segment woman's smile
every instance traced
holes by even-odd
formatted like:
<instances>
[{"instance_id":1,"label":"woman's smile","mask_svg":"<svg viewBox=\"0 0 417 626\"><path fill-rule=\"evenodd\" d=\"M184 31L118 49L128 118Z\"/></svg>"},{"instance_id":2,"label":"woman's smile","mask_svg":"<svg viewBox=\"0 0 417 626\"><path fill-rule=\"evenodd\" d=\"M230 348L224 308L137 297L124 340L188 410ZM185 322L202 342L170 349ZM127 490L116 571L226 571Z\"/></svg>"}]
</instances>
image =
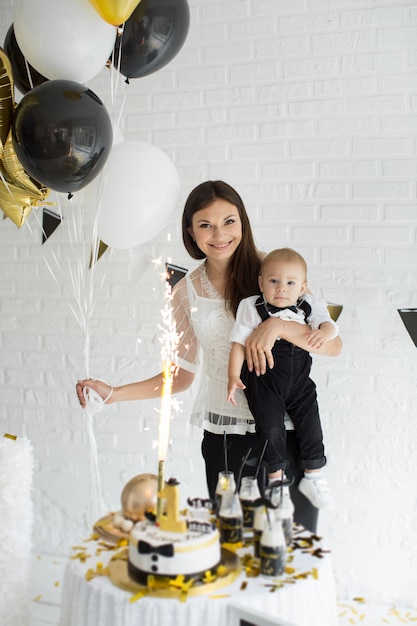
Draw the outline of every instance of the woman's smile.
<instances>
[{"instance_id":1,"label":"woman's smile","mask_svg":"<svg viewBox=\"0 0 417 626\"><path fill-rule=\"evenodd\" d=\"M207 259L221 259L228 260L232 256L242 240L242 225L238 210L234 205L223 199L216 199L211 204L195 213L192 219L192 226L190 232L201 251L206 255Z\"/></svg>"}]
</instances>

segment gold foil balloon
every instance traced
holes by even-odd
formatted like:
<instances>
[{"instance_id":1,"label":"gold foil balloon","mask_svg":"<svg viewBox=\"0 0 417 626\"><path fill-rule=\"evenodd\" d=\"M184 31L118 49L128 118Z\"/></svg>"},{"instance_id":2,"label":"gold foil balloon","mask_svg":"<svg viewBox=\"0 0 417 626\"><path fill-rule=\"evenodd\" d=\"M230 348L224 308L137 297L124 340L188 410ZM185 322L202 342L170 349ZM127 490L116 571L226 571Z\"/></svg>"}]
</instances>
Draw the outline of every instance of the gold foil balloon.
<instances>
[{"instance_id":1,"label":"gold foil balloon","mask_svg":"<svg viewBox=\"0 0 417 626\"><path fill-rule=\"evenodd\" d=\"M0 205L5 217L9 217L19 229L22 226L30 213L32 209L31 199L28 195L18 188L10 184L7 187L1 179L0 181Z\"/></svg>"},{"instance_id":2,"label":"gold foil balloon","mask_svg":"<svg viewBox=\"0 0 417 626\"><path fill-rule=\"evenodd\" d=\"M22 226L34 206L42 206L49 192L45 186L33 180L26 172L20 162L14 150L12 139L12 124L15 106L14 101L14 88L10 61L4 51L0 47L0 207L6 217L10 218L18 228Z\"/></svg>"},{"instance_id":3,"label":"gold foil balloon","mask_svg":"<svg viewBox=\"0 0 417 626\"><path fill-rule=\"evenodd\" d=\"M1 47L0 50L0 142L4 145L7 138L12 121L14 105L13 100L13 82L11 65L9 59Z\"/></svg>"},{"instance_id":4,"label":"gold foil balloon","mask_svg":"<svg viewBox=\"0 0 417 626\"><path fill-rule=\"evenodd\" d=\"M121 502L123 513L126 518L136 522L145 519L145 513L148 511L155 511L157 500L157 475L147 473L140 474L132 478L124 487L121 496Z\"/></svg>"},{"instance_id":5,"label":"gold foil balloon","mask_svg":"<svg viewBox=\"0 0 417 626\"><path fill-rule=\"evenodd\" d=\"M91 3L101 17L107 22L115 26L118 26L124 23L131 15L140 2L140 0L90 0Z\"/></svg>"},{"instance_id":6,"label":"gold foil balloon","mask_svg":"<svg viewBox=\"0 0 417 626\"><path fill-rule=\"evenodd\" d=\"M19 229L22 226L33 208L53 203L46 203L45 200L49 193L49 189L34 180L27 174L16 155L14 149L10 130L4 146L0 147L0 206L5 215L11 219Z\"/></svg>"},{"instance_id":7,"label":"gold foil balloon","mask_svg":"<svg viewBox=\"0 0 417 626\"><path fill-rule=\"evenodd\" d=\"M39 199L45 198L48 192L48 189L30 177L25 170L17 157L14 147L12 137L12 131L10 130L4 146L3 152L1 156L1 167L7 179L11 181L22 189L29 191L34 198Z\"/></svg>"}]
</instances>

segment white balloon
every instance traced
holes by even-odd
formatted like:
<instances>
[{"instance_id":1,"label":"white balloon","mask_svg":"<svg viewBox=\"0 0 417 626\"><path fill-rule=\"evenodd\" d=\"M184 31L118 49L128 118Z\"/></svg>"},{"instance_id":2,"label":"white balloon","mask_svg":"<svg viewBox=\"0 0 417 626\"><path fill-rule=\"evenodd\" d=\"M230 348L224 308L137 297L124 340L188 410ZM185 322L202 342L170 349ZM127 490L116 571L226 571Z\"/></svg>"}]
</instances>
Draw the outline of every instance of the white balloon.
<instances>
[{"instance_id":1,"label":"white balloon","mask_svg":"<svg viewBox=\"0 0 417 626\"><path fill-rule=\"evenodd\" d=\"M153 145L135 141L127 141L113 146L111 153L99 177L98 190L97 234L100 239L110 247L116 249L127 249L134 248L148 241L158 234L169 222L178 203L180 188L179 176L173 163L165 153Z\"/></svg>"},{"instance_id":2,"label":"white balloon","mask_svg":"<svg viewBox=\"0 0 417 626\"><path fill-rule=\"evenodd\" d=\"M65 79L83 83L94 77L106 64L115 44L117 29L102 19L88 0L18 0L14 20L15 37L22 53L29 63L40 73L48 79Z\"/></svg>"}]
</instances>

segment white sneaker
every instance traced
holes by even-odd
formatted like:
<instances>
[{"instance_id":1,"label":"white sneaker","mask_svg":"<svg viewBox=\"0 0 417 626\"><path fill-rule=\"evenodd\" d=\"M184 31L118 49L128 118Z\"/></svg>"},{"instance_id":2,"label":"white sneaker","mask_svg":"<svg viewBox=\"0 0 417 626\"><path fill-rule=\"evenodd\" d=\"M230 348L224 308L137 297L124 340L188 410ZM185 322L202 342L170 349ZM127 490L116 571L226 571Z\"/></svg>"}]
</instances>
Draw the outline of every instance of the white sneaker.
<instances>
[{"instance_id":1,"label":"white sneaker","mask_svg":"<svg viewBox=\"0 0 417 626\"><path fill-rule=\"evenodd\" d=\"M334 503L327 480L321 477L313 478L309 478L303 477L298 486L299 491L316 507L320 509L330 509L334 508Z\"/></svg>"}]
</instances>

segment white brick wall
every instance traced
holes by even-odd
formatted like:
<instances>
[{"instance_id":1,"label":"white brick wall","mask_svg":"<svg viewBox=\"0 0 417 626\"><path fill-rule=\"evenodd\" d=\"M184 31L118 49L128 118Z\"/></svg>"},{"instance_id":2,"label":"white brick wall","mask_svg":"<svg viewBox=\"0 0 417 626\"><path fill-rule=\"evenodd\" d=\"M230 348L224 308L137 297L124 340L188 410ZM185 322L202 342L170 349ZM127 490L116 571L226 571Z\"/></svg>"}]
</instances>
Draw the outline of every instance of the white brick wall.
<instances>
[{"instance_id":1,"label":"white brick wall","mask_svg":"<svg viewBox=\"0 0 417 626\"><path fill-rule=\"evenodd\" d=\"M337 511L321 515L320 530L330 544L340 596L364 595L368 599L412 604L415 589L417 509L416 351L395 309L417 306L417 191L417 9L413 0L190 0L191 26L185 46L170 64L151 76L120 83L114 104L110 96L110 72L104 69L89 85L116 114L126 93L121 125L124 138L151 142L166 152L176 165L181 179L181 200L174 220L159 236L141 247L141 254L193 267L182 246L179 220L184 199L194 185L208 178L224 178L238 189L247 205L259 247L265 250L288 244L300 250L309 261L311 287L331 301L345 305L340 321L345 348L339 359L315 358L314 377L317 381L329 463L327 473L337 498ZM0 222L0 336L1 430L30 437L35 451L36 551L63 553L86 532L83 520L87 509L89 462L85 417L75 400L74 383L89 368L90 374L118 383L153 374L159 369L158 323L163 302L162 280L143 256L143 267L135 270L126 251L107 251L94 272L94 311L87 326L91 341L86 362L83 334L70 308L77 306L70 272L80 268L88 279L89 233L81 192L69 202L63 195L58 198L65 220L45 245L41 245L41 211L34 211L20 231L8 220ZM157 403L149 401L106 407L95 419L100 468L108 509L118 508L121 488L133 474L156 470ZM182 399L182 412L174 417L168 472L183 482L187 495L201 493L205 486L199 449L200 433L191 430L187 422L192 399L189 391ZM1 43L14 15L13 0L0 0Z\"/></svg>"}]
</instances>

